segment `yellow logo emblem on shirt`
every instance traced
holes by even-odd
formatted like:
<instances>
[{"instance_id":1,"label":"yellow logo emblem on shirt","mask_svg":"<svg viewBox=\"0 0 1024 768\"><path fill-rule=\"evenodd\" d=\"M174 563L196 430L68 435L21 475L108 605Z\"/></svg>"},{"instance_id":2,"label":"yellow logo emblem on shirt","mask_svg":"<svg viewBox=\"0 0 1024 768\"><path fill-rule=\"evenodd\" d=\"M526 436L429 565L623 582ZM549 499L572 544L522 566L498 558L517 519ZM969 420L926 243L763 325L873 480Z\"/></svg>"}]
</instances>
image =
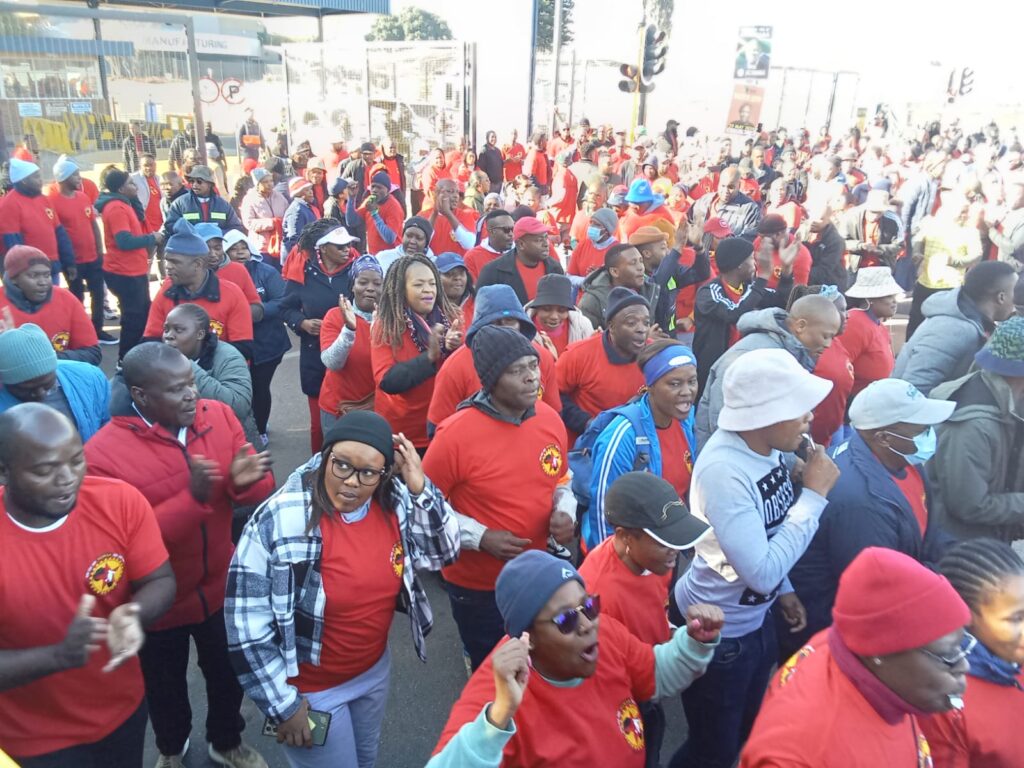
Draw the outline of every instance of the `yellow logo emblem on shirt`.
<instances>
[{"instance_id":1,"label":"yellow logo emblem on shirt","mask_svg":"<svg viewBox=\"0 0 1024 768\"><path fill-rule=\"evenodd\" d=\"M540 457L540 464L543 471L548 476L553 477L558 475L563 465L563 456L559 447L554 444L550 444L542 450Z\"/></svg>"},{"instance_id":2,"label":"yellow logo emblem on shirt","mask_svg":"<svg viewBox=\"0 0 1024 768\"><path fill-rule=\"evenodd\" d=\"M396 577L402 578L404 571L404 549L401 542L396 542L393 546L390 555L390 560L391 566Z\"/></svg>"},{"instance_id":3,"label":"yellow logo emblem on shirt","mask_svg":"<svg viewBox=\"0 0 1024 768\"><path fill-rule=\"evenodd\" d=\"M795 672L798 663L803 659L808 657L814 653L814 648L809 645L805 645L786 661L779 671L779 687L782 688L788 683Z\"/></svg>"},{"instance_id":4,"label":"yellow logo emblem on shirt","mask_svg":"<svg viewBox=\"0 0 1024 768\"><path fill-rule=\"evenodd\" d=\"M919 768L933 768L934 765L931 754L930 746L924 734L918 731L918 764Z\"/></svg>"},{"instance_id":5,"label":"yellow logo emblem on shirt","mask_svg":"<svg viewBox=\"0 0 1024 768\"><path fill-rule=\"evenodd\" d=\"M108 594L114 590L120 582L125 573L125 561L122 555L115 553L105 553L94 560L87 570L86 579L89 589L94 593L101 596Z\"/></svg>"},{"instance_id":6,"label":"yellow logo emblem on shirt","mask_svg":"<svg viewBox=\"0 0 1024 768\"><path fill-rule=\"evenodd\" d=\"M220 321L211 318L210 323L210 330L217 335L218 339L223 340L224 336L224 325Z\"/></svg>"},{"instance_id":7,"label":"yellow logo emblem on shirt","mask_svg":"<svg viewBox=\"0 0 1024 768\"><path fill-rule=\"evenodd\" d=\"M51 339L51 344L56 352L61 352L67 350L70 342L70 334L66 331L58 331Z\"/></svg>"},{"instance_id":8,"label":"yellow logo emblem on shirt","mask_svg":"<svg viewBox=\"0 0 1024 768\"><path fill-rule=\"evenodd\" d=\"M617 717L619 729L630 748L639 752L645 749L644 726L638 706L634 699L630 698L622 702L618 708Z\"/></svg>"}]
</instances>

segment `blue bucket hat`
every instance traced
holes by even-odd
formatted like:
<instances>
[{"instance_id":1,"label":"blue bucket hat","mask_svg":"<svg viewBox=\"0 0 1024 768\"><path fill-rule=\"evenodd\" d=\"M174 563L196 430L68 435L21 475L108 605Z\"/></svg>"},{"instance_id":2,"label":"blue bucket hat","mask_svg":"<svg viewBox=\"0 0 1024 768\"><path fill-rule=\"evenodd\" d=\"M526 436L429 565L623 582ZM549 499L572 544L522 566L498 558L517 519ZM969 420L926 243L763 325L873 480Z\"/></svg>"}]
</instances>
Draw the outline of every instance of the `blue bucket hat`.
<instances>
[{"instance_id":1,"label":"blue bucket hat","mask_svg":"<svg viewBox=\"0 0 1024 768\"><path fill-rule=\"evenodd\" d=\"M636 179L631 184L624 200L628 203L640 204L654 202L655 196L649 181L645 179Z\"/></svg>"}]
</instances>

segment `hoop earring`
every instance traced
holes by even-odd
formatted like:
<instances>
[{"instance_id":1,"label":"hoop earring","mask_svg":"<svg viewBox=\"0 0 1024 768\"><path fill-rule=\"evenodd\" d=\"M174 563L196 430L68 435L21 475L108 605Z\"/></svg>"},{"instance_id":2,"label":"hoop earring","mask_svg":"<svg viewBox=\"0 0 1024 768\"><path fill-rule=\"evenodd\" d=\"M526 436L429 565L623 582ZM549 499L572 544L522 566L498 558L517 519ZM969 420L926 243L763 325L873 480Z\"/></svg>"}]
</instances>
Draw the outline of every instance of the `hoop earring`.
<instances>
[{"instance_id":1,"label":"hoop earring","mask_svg":"<svg viewBox=\"0 0 1024 768\"><path fill-rule=\"evenodd\" d=\"M872 663L876 666L881 666L883 662L882 662L881 658L877 657L872 657Z\"/></svg>"}]
</instances>

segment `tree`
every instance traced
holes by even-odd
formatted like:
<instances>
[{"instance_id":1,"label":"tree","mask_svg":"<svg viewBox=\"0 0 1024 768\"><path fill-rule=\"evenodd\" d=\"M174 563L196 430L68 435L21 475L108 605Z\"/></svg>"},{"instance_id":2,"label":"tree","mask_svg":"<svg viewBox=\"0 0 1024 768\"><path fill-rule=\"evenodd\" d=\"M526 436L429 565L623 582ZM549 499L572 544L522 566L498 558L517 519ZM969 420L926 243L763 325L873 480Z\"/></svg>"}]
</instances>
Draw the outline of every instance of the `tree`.
<instances>
[{"instance_id":1,"label":"tree","mask_svg":"<svg viewBox=\"0 0 1024 768\"><path fill-rule=\"evenodd\" d=\"M671 37L672 23L672 18L674 11L674 0L644 0L644 10L647 23L653 23L661 30L665 32L667 37Z\"/></svg>"},{"instance_id":2,"label":"tree","mask_svg":"<svg viewBox=\"0 0 1024 768\"><path fill-rule=\"evenodd\" d=\"M419 8L405 7L398 16L390 15L378 17L366 39L368 41L412 41L435 40L452 40L452 33L447 23L437 15Z\"/></svg>"},{"instance_id":3,"label":"tree","mask_svg":"<svg viewBox=\"0 0 1024 768\"><path fill-rule=\"evenodd\" d=\"M556 0L537 0L538 4L537 33L536 43L537 49L546 52L550 52L552 48L555 7ZM574 0L561 0L562 6L562 26L561 43L564 45L572 42L573 38L572 25L573 21L572 16L574 8Z\"/></svg>"}]
</instances>

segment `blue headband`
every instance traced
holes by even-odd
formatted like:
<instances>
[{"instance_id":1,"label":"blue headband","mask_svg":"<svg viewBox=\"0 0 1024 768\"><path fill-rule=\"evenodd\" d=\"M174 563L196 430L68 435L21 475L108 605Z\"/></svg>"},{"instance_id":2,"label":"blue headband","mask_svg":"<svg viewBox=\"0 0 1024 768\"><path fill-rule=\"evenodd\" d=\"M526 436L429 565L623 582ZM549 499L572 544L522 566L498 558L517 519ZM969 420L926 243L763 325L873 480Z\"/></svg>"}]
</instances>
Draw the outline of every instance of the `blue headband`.
<instances>
[{"instance_id":1,"label":"blue headband","mask_svg":"<svg viewBox=\"0 0 1024 768\"><path fill-rule=\"evenodd\" d=\"M696 359L691 349L683 345L674 344L660 351L646 363L642 369L646 386L649 387L671 370L687 365L696 366Z\"/></svg>"}]
</instances>

